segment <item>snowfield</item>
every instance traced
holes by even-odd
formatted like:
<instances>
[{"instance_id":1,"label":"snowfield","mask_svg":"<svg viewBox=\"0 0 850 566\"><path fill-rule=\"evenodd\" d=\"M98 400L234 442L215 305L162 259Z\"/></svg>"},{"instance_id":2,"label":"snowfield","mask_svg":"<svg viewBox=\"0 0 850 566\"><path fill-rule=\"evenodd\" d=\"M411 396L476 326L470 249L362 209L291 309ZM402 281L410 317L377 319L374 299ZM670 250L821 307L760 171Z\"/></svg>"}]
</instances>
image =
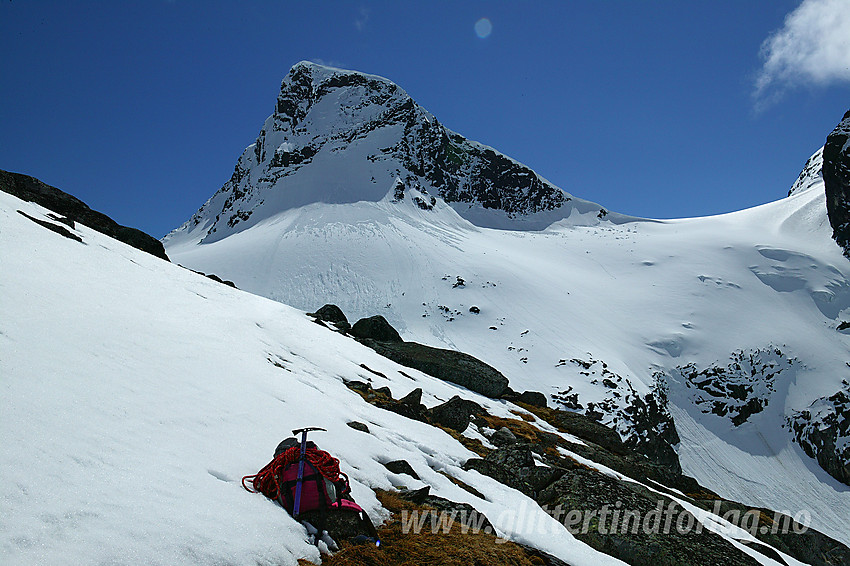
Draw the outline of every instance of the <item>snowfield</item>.
<instances>
[{"instance_id":1,"label":"snowfield","mask_svg":"<svg viewBox=\"0 0 850 566\"><path fill-rule=\"evenodd\" d=\"M621 412L629 395L645 396L660 382L665 385L682 442L677 447L685 472L726 498L791 512L809 511L814 527L848 544L850 538L843 526L850 523L850 489L828 475L793 442L785 418L840 389L848 374L850 337L836 327L850 317L850 266L832 239L825 209L822 179L816 178L788 198L748 210L709 218L613 223L583 215L558 221L543 231L496 230L475 226L438 198L433 210L421 210L410 198L394 199L390 190L381 201L344 204L315 203L283 211L220 240L203 244L204 224L175 231L164 240L172 261L234 281L241 288L308 311L327 303L337 303L351 319L383 314L407 340L465 351L496 367L509 378L513 390L540 390L555 400L575 395L586 410L591 402L605 414L603 421L627 435L632 424ZM739 405L723 416L711 412L711 395L683 377L683 370L733 366L736 355L790 366L771 381L739 376L765 406L749 417ZM747 417L738 427L730 419Z\"/></svg>"},{"instance_id":2,"label":"snowfield","mask_svg":"<svg viewBox=\"0 0 850 566\"><path fill-rule=\"evenodd\" d=\"M7 564L294 564L301 556L318 563L318 551L306 542L306 532L277 505L240 487L241 476L254 473L269 461L276 444L296 427L319 426L329 429L311 438L342 460L341 468L351 479L354 496L377 523L385 516L370 488L431 485L433 494L472 504L490 518L503 534L579 564L621 564L577 541L524 495L460 466L473 454L439 429L373 407L345 387L342 380L370 380L400 396L422 386L424 403L430 407L459 393L487 407L492 414L508 416L508 403L493 401L412 370L401 367L353 341L312 322L302 311L216 283L78 225L75 230L83 244L49 231L15 211L46 220L46 209L0 192L0 429L3 439L0 455L0 562ZM534 520L551 525L545 534L514 524L510 511L526 507ZM399 459L408 459L425 483L390 473L381 463ZM489 496L484 502L456 486L437 471L446 471ZM371 435L356 431L344 423L355 420L368 424ZM360 368L360 363L386 375L386 381Z\"/></svg>"}]
</instances>

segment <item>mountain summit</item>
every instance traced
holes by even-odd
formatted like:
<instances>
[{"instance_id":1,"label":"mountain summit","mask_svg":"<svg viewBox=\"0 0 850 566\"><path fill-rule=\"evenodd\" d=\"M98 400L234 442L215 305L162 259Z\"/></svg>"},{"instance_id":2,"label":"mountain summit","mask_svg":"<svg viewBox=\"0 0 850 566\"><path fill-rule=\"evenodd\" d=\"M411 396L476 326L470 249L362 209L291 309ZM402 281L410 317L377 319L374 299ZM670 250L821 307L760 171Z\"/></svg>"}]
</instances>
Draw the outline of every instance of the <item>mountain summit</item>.
<instances>
[{"instance_id":1,"label":"mountain summit","mask_svg":"<svg viewBox=\"0 0 850 566\"><path fill-rule=\"evenodd\" d=\"M380 200L388 196L396 202L409 199L424 210L432 209L438 197L474 225L507 229L540 230L575 213L589 224L602 218L622 220L621 215L610 215L599 205L576 198L543 179L530 168L486 146L467 139L443 126L432 114L418 105L404 90L385 78L302 61L294 66L283 80L273 114L266 120L255 142L247 147L239 159L231 178L179 231L193 233L205 242L216 241L283 211L317 202L338 204Z\"/></svg>"}]
</instances>

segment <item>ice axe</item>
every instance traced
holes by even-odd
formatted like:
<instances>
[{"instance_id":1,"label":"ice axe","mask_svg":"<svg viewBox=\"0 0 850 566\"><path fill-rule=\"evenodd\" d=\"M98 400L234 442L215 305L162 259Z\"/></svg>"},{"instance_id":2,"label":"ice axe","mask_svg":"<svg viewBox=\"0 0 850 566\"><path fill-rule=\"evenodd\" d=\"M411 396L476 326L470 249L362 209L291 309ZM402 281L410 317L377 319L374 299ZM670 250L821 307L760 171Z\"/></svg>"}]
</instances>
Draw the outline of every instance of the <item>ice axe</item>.
<instances>
[{"instance_id":1,"label":"ice axe","mask_svg":"<svg viewBox=\"0 0 850 566\"><path fill-rule=\"evenodd\" d=\"M293 516L297 521L300 511L301 498L304 467L306 456L307 433L313 431L326 431L326 429L315 427L308 427L295 430L291 433L296 436L301 433L300 453L297 477L295 498L293 512Z\"/></svg>"}]
</instances>

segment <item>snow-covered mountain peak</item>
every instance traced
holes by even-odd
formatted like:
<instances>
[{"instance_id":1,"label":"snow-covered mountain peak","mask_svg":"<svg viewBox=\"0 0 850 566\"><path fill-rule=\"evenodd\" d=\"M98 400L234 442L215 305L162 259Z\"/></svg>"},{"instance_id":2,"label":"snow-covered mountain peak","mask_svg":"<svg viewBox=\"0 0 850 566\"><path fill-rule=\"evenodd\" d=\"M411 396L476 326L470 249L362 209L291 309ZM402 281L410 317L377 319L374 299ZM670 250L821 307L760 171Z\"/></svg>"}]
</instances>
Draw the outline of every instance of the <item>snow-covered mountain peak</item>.
<instances>
[{"instance_id":1,"label":"snow-covered mountain peak","mask_svg":"<svg viewBox=\"0 0 850 566\"><path fill-rule=\"evenodd\" d=\"M272 144L272 133L277 132L288 138L306 137L308 142L317 136L334 136L353 129L379 125L375 122L388 112L399 113L414 108L413 100L406 92L387 79L354 71L347 71L303 61L294 66L282 82L274 113L265 124L263 129L268 137L258 151L275 151L280 155L286 152L291 153L293 148L281 148ZM278 161L286 160L279 156Z\"/></svg>"},{"instance_id":2,"label":"snow-covered mountain peak","mask_svg":"<svg viewBox=\"0 0 850 566\"><path fill-rule=\"evenodd\" d=\"M377 203L391 192L398 203L409 197L427 210L437 199L450 205L460 216L477 226L517 230L541 230L555 222L567 219L573 224L596 224L602 220L618 222L627 218L607 211L595 203L579 199L546 181L531 169L489 147L467 139L443 126L432 114L417 104L405 91L388 79L353 71L342 70L303 61L294 66L283 81L273 114L268 117L255 142L247 147L239 159L231 179L183 226L165 238L168 243L212 243L284 212L314 203L347 204L363 201Z\"/></svg>"}]
</instances>

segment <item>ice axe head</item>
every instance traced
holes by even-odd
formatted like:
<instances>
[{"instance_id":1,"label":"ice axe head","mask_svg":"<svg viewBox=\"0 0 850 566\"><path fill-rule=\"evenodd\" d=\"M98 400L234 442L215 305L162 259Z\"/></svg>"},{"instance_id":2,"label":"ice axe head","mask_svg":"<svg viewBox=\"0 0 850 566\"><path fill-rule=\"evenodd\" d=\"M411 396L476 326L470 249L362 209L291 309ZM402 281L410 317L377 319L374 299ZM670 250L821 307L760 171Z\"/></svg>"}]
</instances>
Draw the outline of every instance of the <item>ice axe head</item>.
<instances>
[{"instance_id":1,"label":"ice axe head","mask_svg":"<svg viewBox=\"0 0 850 566\"><path fill-rule=\"evenodd\" d=\"M297 436L297 435L313 431L325 431L327 430L319 427L308 427L306 428L292 430L292 434Z\"/></svg>"}]
</instances>

